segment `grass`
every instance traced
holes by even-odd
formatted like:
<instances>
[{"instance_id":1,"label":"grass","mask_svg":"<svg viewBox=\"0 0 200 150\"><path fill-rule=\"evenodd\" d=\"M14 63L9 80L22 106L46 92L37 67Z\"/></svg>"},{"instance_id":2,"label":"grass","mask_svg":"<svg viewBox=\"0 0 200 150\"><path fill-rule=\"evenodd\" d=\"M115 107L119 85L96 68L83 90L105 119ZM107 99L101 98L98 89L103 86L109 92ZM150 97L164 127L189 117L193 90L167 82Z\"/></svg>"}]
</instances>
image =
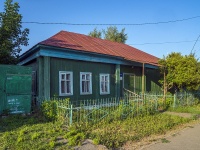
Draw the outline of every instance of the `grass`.
<instances>
[{"instance_id":1,"label":"grass","mask_svg":"<svg viewBox=\"0 0 200 150\"><path fill-rule=\"evenodd\" d=\"M158 114L154 115L141 117L136 117L132 119L128 119L121 121L106 122L102 122L94 126L87 126L84 124L75 125L69 128L64 126L62 122L47 122L44 118L40 117L32 116L13 116L5 118L0 118L0 149L4 150L5 149L15 150L28 149L43 149L48 150L57 148L58 149L70 149L69 145L75 145L80 144L80 142L87 138L93 139L96 144L103 144L109 148L118 147L122 146L126 141L138 141L147 136L154 134L163 134L177 126L186 122L190 121L190 119L183 118L164 114Z\"/></svg>"},{"instance_id":2,"label":"grass","mask_svg":"<svg viewBox=\"0 0 200 150\"><path fill-rule=\"evenodd\" d=\"M200 115L200 104L192 106L182 106L174 108L170 108L167 110L174 112L186 113L190 113L198 115Z\"/></svg>"},{"instance_id":3,"label":"grass","mask_svg":"<svg viewBox=\"0 0 200 150\"><path fill-rule=\"evenodd\" d=\"M123 145L126 141L139 141L142 139L151 135L157 135L164 134L168 131L172 129L173 129L179 125L190 121L191 119L175 116L164 114L157 114L153 115L149 115L141 117L136 117L132 119L127 119L123 121L114 121L113 123L109 124L105 123L96 128L92 128L92 130L89 134L92 138L96 140L100 144L106 145L108 148L119 147Z\"/></svg>"},{"instance_id":4,"label":"grass","mask_svg":"<svg viewBox=\"0 0 200 150\"><path fill-rule=\"evenodd\" d=\"M170 141L165 138L162 138L161 141L163 143L170 143Z\"/></svg>"},{"instance_id":5,"label":"grass","mask_svg":"<svg viewBox=\"0 0 200 150\"><path fill-rule=\"evenodd\" d=\"M0 119L0 127L1 125L0 132L0 149L4 150L5 149L13 150L30 149L42 149L46 150L51 149L57 147L63 147L63 144L58 141L58 137L64 137L64 136L67 132L60 122L54 122L56 123L50 122L46 122L46 120L42 118L39 118L35 116L13 116L9 117Z\"/></svg>"},{"instance_id":6,"label":"grass","mask_svg":"<svg viewBox=\"0 0 200 150\"><path fill-rule=\"evenodd\" d=\"M83 140L88 138L93 140L95 144L102 144L110 148L116 148L121 146L128 141L139 141L146 137L153 135L159 135L164 134L170 130L173 130L181 125L190 121L195 118L185 118L177 116L173 116L168 114L158 113L153 115L137 116L137 117L120 120L101 121L101 122L91 125L84 123L75 124L68 128L63 122L59 121L48 121L48 119L39 114L28 116L23 116L19 115L11 116L4 118L0 118L0 150L4 150L9 149L9 150L34 149L42 149L46 150L57 149L69 149L76 145L80 145ZM183 112L187 112L195 114L200 114L200 104L192 107L183 107L170 111ZM167 142L164 139L163 142Z\"/></svg>"}]
</instances>

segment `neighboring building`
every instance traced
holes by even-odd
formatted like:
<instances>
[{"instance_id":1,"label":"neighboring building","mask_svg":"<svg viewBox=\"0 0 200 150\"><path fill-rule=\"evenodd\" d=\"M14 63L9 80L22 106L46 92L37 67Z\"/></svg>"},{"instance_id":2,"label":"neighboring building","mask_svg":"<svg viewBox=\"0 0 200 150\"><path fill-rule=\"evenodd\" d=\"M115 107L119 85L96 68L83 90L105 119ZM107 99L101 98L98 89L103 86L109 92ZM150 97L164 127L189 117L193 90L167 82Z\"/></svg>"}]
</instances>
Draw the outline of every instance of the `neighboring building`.
<instances>
[{"instance_id":1,"label":"neighboring building","mask_svg":"<svg viewBox=\"0 0 200 150\"><path fill-rule=\"evenodd\" d=\"M124 88L134 92L153 92L160 91L160 87L158 83L159 78L158 65L158 58L125 44L110 41L70 32L62 31L48 39L39 43L20 56L20 65L32 66L33 70L33 75L35 83L33 85L33 92L36 96L41 97L50 98L48 97L58 96L63 98L68 97L72 100L77 100L101 98L118 97L123 96L123 90Z\"/></svg>"}]
</instances>

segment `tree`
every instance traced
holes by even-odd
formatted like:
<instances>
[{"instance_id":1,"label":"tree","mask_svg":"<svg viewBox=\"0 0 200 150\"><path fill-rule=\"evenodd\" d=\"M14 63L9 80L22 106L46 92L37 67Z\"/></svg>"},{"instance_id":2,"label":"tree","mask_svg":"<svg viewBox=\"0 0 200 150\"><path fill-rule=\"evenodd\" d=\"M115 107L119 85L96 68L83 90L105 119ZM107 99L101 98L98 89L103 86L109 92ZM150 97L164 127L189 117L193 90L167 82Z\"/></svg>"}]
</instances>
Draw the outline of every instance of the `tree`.
<instances>
[{"instance_id":1,"label":"tree","mask_svg":"<svg viewBox=\"0 0 200 150\"><path fill-rule=\"evenodd\" d=\"M4 4L4 11L6 12L0 12L0 64L16 64L18 60L19 54L22 51L21 46L27 46L28 44L28 39L29 29L25 28L26 29L22 30L21 19L22 21L22 15L18 13L19 11L20 6L19 5L16 1L14 4L12 0L6 0L6 1Z\"/></svg>"},{"instance_id":2,"label":"tree","mask_svg":"<svg viewBox=\"0 0 200 150\"><path fill-rule=\"evenodd\" d=\"M116 26L111 26L106 29L108 30L97 31L96 27L91 33L90 31L89 36L101 38L102 33L104 36L103 38L107 40L113 41L116 42L125 43L128 37L126 33L125 35L125 28L122 29L121 32L119 32Z\"/></svg>"},{"instance_id":3,"label":"tree","mask_svg":"<svg viewBox=\"0 0 200 150\"><path fill-rule=\"evenodd\" d=\"M163 84L164 93L165 93L169 90L174 88L176 90L198 90L200 86L200 64L193 54L182 56L181 53L174 53L174 52L170 54L165 58L159 60L160 68L161 72L164 76L165 77L161 80L162 86Z\"/></svg>"},{"instance_id":4,"label":"tree","mask_svg":"<svg viewBox=\"0 0 200 150\"><path fill-rule=\"evenodd\" d=\"M105 34L104 39L106 39L112 41L123 43L125 43L128 37L127 38L127 34L123 33L125 32L125 28L122 29L121 32L118 32L118 30L116 26L111 26L109 27L108 27L106 31L104 30L103 29L104 36Z\"/></svg>"},{"instance_id":5,"label":"tree","mask_svg":"<svg viewBox=\"0 0 200 150\"><path fill-rule=\"evenodd\" d=\"M101 38L102 34L102 32L97 30L97 28L93 28L95 29L88 34L88 35L92 37L99 38Z\"/></svg>"}]
</instances>

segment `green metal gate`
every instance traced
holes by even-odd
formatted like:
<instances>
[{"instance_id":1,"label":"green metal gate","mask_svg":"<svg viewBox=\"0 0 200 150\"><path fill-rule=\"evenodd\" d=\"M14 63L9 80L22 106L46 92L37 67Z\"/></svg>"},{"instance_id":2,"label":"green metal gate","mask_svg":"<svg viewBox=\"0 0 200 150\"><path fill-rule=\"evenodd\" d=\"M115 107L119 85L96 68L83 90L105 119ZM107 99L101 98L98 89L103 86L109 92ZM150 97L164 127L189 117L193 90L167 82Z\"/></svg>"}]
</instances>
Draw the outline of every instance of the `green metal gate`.
<instances>
[{"instance_id":1,"label":"green metal gate","mask_svg":"<svg viewBox=\"0 0 200 150\"><path fill-rule=\"evenodd\" d=\"M32 68L28 67L12 65L0 65L0 114L4 113L2 112L17 113L30 113L31 109L31 99L32 95L31 91L32 77Z\"/></svg>"}]
</instances>

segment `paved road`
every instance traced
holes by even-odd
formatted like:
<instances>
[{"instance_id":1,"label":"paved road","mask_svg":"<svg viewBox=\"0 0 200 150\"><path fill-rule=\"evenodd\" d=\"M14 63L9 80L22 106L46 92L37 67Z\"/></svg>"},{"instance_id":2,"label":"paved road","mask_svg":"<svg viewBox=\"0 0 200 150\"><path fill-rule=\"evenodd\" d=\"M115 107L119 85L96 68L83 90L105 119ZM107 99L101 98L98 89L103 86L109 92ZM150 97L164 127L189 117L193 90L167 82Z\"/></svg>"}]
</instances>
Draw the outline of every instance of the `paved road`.
<instances>
[{"instance_id":1,"label":"paved road","mask_svg":"<svg viewBox=\"0 0 200 150\"><path fill-rule=\"evenodd\" d=\"M161 141L155 144L152 144L142 149L143 150L200 150L200 123L193 125L179 132L177 135L166 138L167 139L163 142Z\"/></svg>"}]
</instances>

